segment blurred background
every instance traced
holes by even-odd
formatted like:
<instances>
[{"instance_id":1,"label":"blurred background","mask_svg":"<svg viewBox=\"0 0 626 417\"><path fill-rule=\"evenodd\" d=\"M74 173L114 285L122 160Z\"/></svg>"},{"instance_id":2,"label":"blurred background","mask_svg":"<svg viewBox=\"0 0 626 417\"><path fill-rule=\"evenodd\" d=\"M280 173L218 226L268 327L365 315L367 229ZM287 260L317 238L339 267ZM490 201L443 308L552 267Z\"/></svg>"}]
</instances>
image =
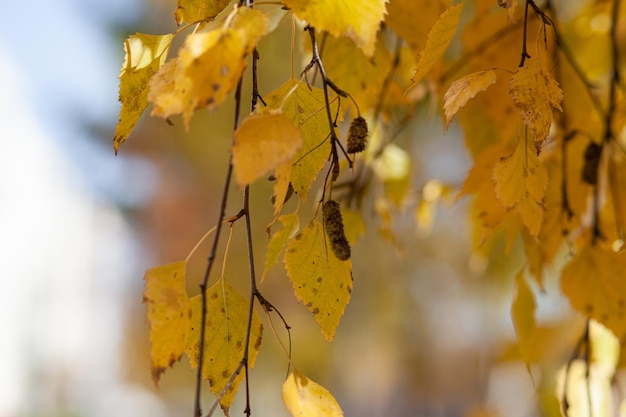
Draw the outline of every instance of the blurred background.
<instances>
[{"instance_id":1,"label":"blurred background","mask_svg":"<svg viewBox=\"0 0 626 417\"><path fill-rule=\"evenodd\" d=\"M231 138L233 108L231 100L216 113L197 112L187 134L175 117L173 127L145 115L136 131L114 157L112 139L119 110L117 77L123 61L123 40L135 32L162 34L174 31L175 1L117 0L37 0L33 2L4 2L0 37L0 191L0 230L2 286L0 293L0 417L35 416L191 416L194 378L186 357L165 373L157 389L150 379L148 332L142 300L144 270L185 258L197 241L215 224ZM432 206L433 224L416 225L414 210L394 209L396 246L379 237L380 222L371 210L363 212L368 232L353 248L354 291L333 343L327 343L305 307L298 304L281 265L274 267L261 287L264 296L280 309L292 328L293 360L301 371L333 392L347 416L526 416L538 414L540 369L532 380L516 352L515 337L509 316L514 276L523 264L518 242L505 254L502 238L482 253L473 253L467 201L453 199L471 164L457 130L443 136L441 120L431 117L428 103L417 107L413 120L396 141L412 156L410 188L419 201L433 178L450 188L449 197ZM279 392L288 365L266 324L265 338L250 382L253 416L287 416ZM288 19L260 44L262 94L274 90L290 76L288 41L292 28ZM251 189L257 268L262 272L267 236L263 230L271 218L271 182L262 182ZM237 225L226 278L245 292L247 277L242 225ZM539 300L539 318L559 321L563 312L554 277L547 277L546 293ZM555 363L566 360L582 328L579 323L566 329L554 351ZM227 214L239 212L242 194L234 187ZM241 394L230 411L239 416L244 407ZM204 403L206 408L213 398L206 388ZM198 293L197 283L190 282L189 293ZM204 268L202 256L192 268Z\"/></svg>"}]
</instances>

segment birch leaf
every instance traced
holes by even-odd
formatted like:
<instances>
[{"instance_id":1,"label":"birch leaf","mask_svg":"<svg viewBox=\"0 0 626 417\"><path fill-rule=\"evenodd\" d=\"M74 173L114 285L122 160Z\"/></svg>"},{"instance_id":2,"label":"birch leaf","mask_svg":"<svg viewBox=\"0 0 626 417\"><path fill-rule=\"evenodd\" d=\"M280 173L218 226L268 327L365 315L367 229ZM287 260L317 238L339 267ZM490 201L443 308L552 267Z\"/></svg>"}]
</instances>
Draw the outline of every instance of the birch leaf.
<instances>
[{"instance_id":1,"label":"birch leaf","mask_svg":"<svg viewBox=\"0 0 626 417\"><path fill-rule=\"evenodd\" d=\"M231 0L178 0L175 16L176 23L180 25L187 22L194 22L208 20L212 19L228 6Z\"/></svg>"},{"instance_id":2,"label":"birch leaf","mask_svg":"<svg viewBox=\"0 0 626 417\"><path fill-rule=\"evenodd\" d=\"M263 114L255 114L248 116L234 133L234 142L232 150L233 167L237 183L240 187L250 184L260 178L268 172L290 160L302 146L302 138L300 132L284 114L276 112L271 112Z\"/></svg>"},{"instance_id":3,"label":"birch leaf","mask_svg":"<svg viewBox=\"0 0 626 417\"><path fill-rule=\"evenodd\" d=\"M278 218L283 227L278 231L273 234L268 247L262 281L264 280L267 273L277 262L280 254L288 243L294 236L297 232L299 228L299 222L298 213L297 211L293 213L281 216Z\"/></svg>"},{"instance_id":4,"label":"birch leaf","mask_svg":"<svg viewBox=\"0 0 626 417\"><path fill-rule=\"evenodd\" d=\"M147 319L150 326L151 356L152 363L151 367L153 382L157 384L161 374L178 360L185 351L187 339L191 322L191 308L185 285L185 277L186 261L181 261L148 270L145 275L146 286L143 299L147 309Z\"/></svg>"},{"instance_id":5,"label":"birch leaf","mask_svg":"<svg viewBox=\"0 0 626 417\"><path fill-rule=\"evenodd\" d=\"M292 282L296 296L299 301L303 302L314 316L327 340L332 341L339 322L350 299L352 284L351 260L341 261L330 250L331 245L327 238L319 221L315 219L289 242L284 260L289 277Z\"/></svg>"},{"instance_id":6,"label":"birch leaf","mask_svg":"<svg viewBox=\"0 0 626 417\"><path fill-rule=\"evenodd\" d=\"M496 75L494 70L487 70L473 73L466 76L452 83L443 97L443 107L446 120L446 130L452 119L465 104L480 92L485 91L488 87L496 82Z\"/></svg>"},{"instance_id":7,"label":"birch leaf","mask_svg":"<svg viewBox=\"0 0 626 417\"><path fill-rule=\"evenodd\" d=\"M286 407L293 417L343 417L343 413L339 405L333 396L326 388L309 379L304 375L294 370L283 384L282 389L282 397Z\"/></svg>"},{"instance_id":8,"label":"birch leaf","mask_svg":"<svg viewBox=\"0 0 626 417\"><path fill-rule=\"evenodd\" d=\"M438 60L442 57L456 33L460 20L462 10L464 5L464 0L462 2L447 9L440 17L430 31L424 48L420 53L419 58L409 90L416 86L433 67Z\"/></svg>"},{"instance_id":9,"label":"birch leaf","mask_svg":"<svg viewBox=\"0 0 626 417\"><path fill-rule=\"evenodd\" d=\"M513 154L497 163L494 169L495 190L498 198L507 209L515 209L521 217L523 223L534 238L538 237L542 222L544 211L543 202L548 179L546 169L539 161L532 141L520 139Z\"/></svg>"},{"instance_id":10,"label":"birch leaf","mask_svg":"<svg viewBox=\"0 0 626 417\"><path fill-rule=\"evenodd\" d=\"M310 87L305 83L294 80L290 80L277 89L264 97L269 109L275 109L282 108L283 113L300 131L304 143L292 159L291 183L295 191L302 200L306 200L308 192L320 171L326 162L330 153L329 126L325 111L324 93L320 88ZM338 105L331 104L331 113L336 114Z\"/></svg>"},{"instance_id":11,"label":"birch leaf","mask_svg":"<svg viewBox=\"0 0 626 417\"><path fill-rule=\"evenodd\" d=\"M219 281L207 290L206 295L207 307L206 314L204 356L202 374L203 378L209 381L211 391L217 396L223 390L239 364L243 356L247 326L249 301L224 281ZM191 331L188 339L186 352L189 358L192 368L197 368L200 342L201 312L201 294L191 298ZM252 369L256 360L261 342L263 328L258 313L253 310L248 357L248 366ZM243 372L236 376L219 403L226 414L233 400L239 385L245 376Z\"/></svg>"},{"instance_id":12,"label":"birch leaf","mask_svg":"<svg viewBox=\"0 0 626 417\"><path fill-rule=\"evenodd\" d=\"M376 39L376 34L385 15L385 4L387 0L370 0L348 1L326 0L283 0L284 4L288 6L298 18L304 20L317 29L327 32L336 37L344 36L352 39L359 48L368 56L373 56Z\"/></svg>"},{"instance_id":13,"label":"birch leaf","mask_svg":"<svg viewBox=\"0 0 626 417\"><path fill-rule=\"evenodd\" d=\"M150 79L163 65L167 57L173 36L170 34L158 36L137 33L128 38L124 43L125 53L125 60L119 76L120 82L119 99L122 104L113 142L116 154L121 144L128 138L148 104L148 95Z\"/></svg>"},{"instance_id":14,"label":"birch leaf","mask_svg":"<svg viewBox=\"0 0 626 417\"><path fill-rule=\"evenodd\" d=\"M557 83L549 72L540 67L520 67L512 78L509 85L509 92L515 107L519 112L525 123L530 128L538 150L548 135L553 117L552 108L562 110L561 103L563 99L563 94Z\"/></svg>"}]
</instances>

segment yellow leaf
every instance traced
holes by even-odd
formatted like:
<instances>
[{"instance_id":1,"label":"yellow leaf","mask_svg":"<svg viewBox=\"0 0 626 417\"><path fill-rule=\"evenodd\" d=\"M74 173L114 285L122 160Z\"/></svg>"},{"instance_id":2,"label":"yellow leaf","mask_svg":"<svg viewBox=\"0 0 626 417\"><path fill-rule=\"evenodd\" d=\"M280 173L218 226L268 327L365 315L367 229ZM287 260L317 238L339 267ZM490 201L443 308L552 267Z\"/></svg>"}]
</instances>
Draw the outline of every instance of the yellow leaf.
<instances>
[{"instance_id":1,"label":"yellow leaf","mask_svg":"<svg viewBox=\"0 0 626 417\"><path fill-rule=\"evenodd\" d=\"M430 31L424 48L420 53L419 60L409 89L415 87L432 68L435 64L443 55L454 37L460 21L461 14L465 0L455 6L448 8L440 17Z\"/></svg>"},{"instance_id":2,"label":"yellow leaf","mask_svg":"<svg viewBox=\"0 0 626 417\"><path fill-rule=\"evenodd\" d=\"M327 389L313 381L309 379L304 375L294 370L289 376L282 386L282 397L286 407L293 417L343 417L343 413L339 405L335 399Z\"/></svg>"},{"instance_id":3,"label":"yellow leaf","mask_svg":"<svg viewBox=\"0 0 626 417\"><path fill-rule=\"evenodd\" d=\"M243 356L248 316L249 301L224 281L219 281L214 285L206 290L207 309L206 314L205 339L202 376L209 381L211 391L217 396L223 390L239 364ZM201 294L191 298L192 317L191 330L187 344L187 352L192 368L198 367L201 319ZM262 334L262 325L258 313L253 310L248 357L248 365L250 369L254 366L260 345ZM244 376L243 372L236 376L219 403L226 412L234 398L239 384Z\"/></svg>"},{"instance_id":4,"label":"yellow leaf","mask_svg":"<svg viewBox=\"0 0 626 417\"><path fill-rule=\"evenodd\" d=\"M446 128L448 127L453 117L466 103L480 92L485 91L488 87L496 82L496 75L494 70L487 70L470 74L452 83L445 94L443 100L443 107L446 118Z\"/></svg>"},{"instance_id":5,"label":"yellow leaf","mask_svg":"<svg viewBox=\"0 0 626 417\"><path fill-rule=\"evenodd\" d=\"M611 330L620 339L626 336L626 278L626 252L618 253L592 246L586 246L577 255L563 270L561 280L561 288L563 292L569 299L572 307L585 315L598 321Z\"/></svg>"},{"instance_id":6,"label":"yellow leaf","mask_svg":"<svg viewBox=\"0 0 626 417\"><path fill-rule=\"evenodd\" d=\"M274 171L274 175L276 179L273 192L274 204L274 212L272 220L266 228L266 231L269 235L271 227L277 219L288 196L290 190L292 167L292 161L290 160L276 167ZM293 193L293 186L290 191Z\"/></svg>"},{"instance_id":7,"label":"yellow leaf","mask_svg":"<svg viewBox=\"0 0 626 417\"><path fill-rule=\"evenodd\" d=\"M114 147L116 154L122 142L128 138L148 104L148 88L151 77L156 73L166 60L173 36L170 34L158 36L137 33L128 38L124 43L125 53L125 60L120 73L120 82L119 99L122 105L114 138Z\"/></svg>"},{"instance_id":8,"label":"yellow leaf","mask_svg":"<svg viewBox=\"0 0 626 417\"><path fill-rule=\"evenodd\" d=\"M552 108L562 110L561 103L563 98L563 94L557 83L554 79L551 74L541 67L538 68L534 67L520 67L512 78L509 85L509 92L515 107L520 113L524 121L529 127L531 131L538 149L548 135L553 117Z\"/></svg>"},{"instance_id":9,"label":"yellow leaf","mask_svg":"<svg viewBox=\"0 0 626 417\"><path fill-rule=\"evenodd\" d=\"M524 277L524 271L523 269L516 275L516 284L515 293L510 312L513 323L518 339L518 344L524 361L529 372L534 349L534 334L536 326L535 317L535 313L536 305L533 293L527 283Z\"/></svg>"},{"instance_id":10,"label":"yellow leaf","mask_svg":"<svg viewBox=\"0 0 626 417\"><path fill-rule=\"evenodd\" d=\"M177 8L175 12L175 19L177 24L180 25L186 22L194 22L213 19L216 16L229 4L231 0L178 0Z\"/></svg>"},{"instance_id":11,"label":"yellow leaf","mask_svg":"<svg viewBox=\"0 0 626 417\"><path fill-rule=\"evenodd\" d=\"M148 96L148 100L153 103L153 108L151 114L166 118L172 115L184 113L185 107L185 103L189 101L189 96L193 86L192 80L184 75L180 62L180 58L174 58L166 63L150 80L150 88Z\"/></svg>"},{"instance_id":12,"label":"yellow leaf","mask_svg":"<svg viewBox=\"0 0 626 417\"><path fill-rule=\"evenodd\" d=\"M185 288L185 277L186 261L182 261L150 269L145 273L146 286L143 297L143 301L147 308L147 319L150 326L150 330L152 369L152 377L155 384L157 384L160 376L167 368L172 366L175 361L179 360L186 347L191 321L190 317L191 313L190 301Z\"/></svg>"},{"instance_id":13,"label":"yellow leaf","mask_svg":"<svg viewBox=\"0 0 626 417\"><path fill-rule=\"evenodd\" d=\"M378 104L379 98L385 79L391 68L391 55L384 42L377 43L373 56L368 58L350 39L329 37L324 42L323 57L325 68L329 78L352 96L358 104L361 113L365 113ZM347 105L351 104L351 100L347 100Z\"/></svg>"},{"instance_id":14,"label":"yellow leaf","mask_svg":"<svg viewBox=\"0 0 626 417\"><path fill-rule=\"evenodd\" d=\"M269 112L264 114L252 114L245 119L234 133L234 142L232 150L233 167L237 184L242 187L255 181L271 170L291 159L302 146L302 138L299 131L284 114L276 112Z\"/></svg>"},{"instance_id":15,"label":"yellow leaf","mask_svg":"<svg viewBox=\"0 0 626 417\"><path fill-rule=\"evenodd\" d=\"M283 3L289 7L299 19L305 20L318 30L326 31L336 37L347 37L353 40L360 49L368 56L373 56L377 32L385 14L385 4L387 0L361 0L357 2L349 1L325 0L283 0Z\"/></svg>"},{"instance_id":16,"label":"yellow leaf","mask_svg":"<svg viewBox=\"0 0 626 417\"><path fill-rule=\"evenodd\" d=\"M283 250L289 240L292 239L299 229L299 220L297 210L296 212L278 217L283 227L282 229L274 233L268 245L268 247L262 281L264 280L267 273L276 263L280 254Z\"/></svg>"},{"instance_id":17,"label":"yellow leaf","mask_svg":"<svg viewBox=\"0 0 626 417\"><path fill-rule=\"evenodd\" d=\"M264 14L258 10L242 7L237 9L228 27L216 29L211 31L191 34L186 39L175 61L165 65L155 76L151 82L148 100L154 103L152 114L165 118L175 114L183 114L184 122L187 129L193 112L198 108L216 109L236 86L246 65L245 59L268 29L268 21Z\"/></svg>"},{"instance_id":18,"label":"yellow leaf","mask_svg":"<svg viewBox=\"0 0 626 417\"><path fill-rule=\"evenodd\" d=\"M520 215L523 223L534 238L538 237L543 219L544 209L543 205L545 192L547 185L547 171L538 158L532 141L525 139L520 139L514 153L508 157L502 159L495 167L493 176L495 183L495 190L498 198L507 209L515 208Z\"/></svg>"},{"instance_id":19,"label":"yellow leaf","mask_svg":"<svg viewBox=\"0 0 626 417\"><path fill-rule=\"evenodd\" d=\"M324 335L328 341L332 340L340 320L349 301L352 288L351 260L341 261L332 253L330 243L326 237L321 224L316 218L309 225L289 242L284 260L288 274L293 284L296 297L305 304L320 326Z\"/></svg>"},{"instance_id":20,"label":"yellow leaf","mask_svg":"<svg viewBox=\"0 0 626 417\"><path fill-rule=\"evenodd\" d=\"M294 189L301 199L305 200L310 187L327 160L330 153L330 143L329 139L330 129L325 111L324 94L320 88L310 87L305 83L294 80L290 80L275 91L264 97L269 109L282 109L283 114L299 129L303 140L302 148L294 155L291 176L291 182ZM336 114L338 105L331 104L331 113Z\"/></svg>"},{"instance_id":21,"label":"yellow leaf","mask_svg":"<svg viewBox=\"0 0 626 417\"><path fill-rule=\"evenodd\" d=\"M417 56L424 47L427 39L429 29L431 29L439 17L450 5L450 0L431 0L427 1L405 0L391 0L387 6L388 15L385 20L385 24L389 26L397 35L406 41ZM418 20L420 24L415 24Z\"/></svg>"}]
</instances>

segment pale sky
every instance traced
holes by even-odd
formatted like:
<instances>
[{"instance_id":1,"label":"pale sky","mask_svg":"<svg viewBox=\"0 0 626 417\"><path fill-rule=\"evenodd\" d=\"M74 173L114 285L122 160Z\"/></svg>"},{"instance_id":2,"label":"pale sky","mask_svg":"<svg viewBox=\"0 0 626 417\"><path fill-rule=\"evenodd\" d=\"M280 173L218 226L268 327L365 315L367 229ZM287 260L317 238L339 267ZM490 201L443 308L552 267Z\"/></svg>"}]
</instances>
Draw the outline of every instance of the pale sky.
<instances>
[{"instance_id":1,"label":"pale sky","mask_svg":"<svg viewBox=\"0 0 626 417\"><path fill-rule=\"evenodd\" d=\"M125 381L118 363L126 293L143 275L134 261L139 250L118 207L134 205L149 197L151 169L144 161L114 156L110 142L93 136L88 126L98 126L112 135L119 109L117 99L117 76L123 59L122 46L111 35L113 25L130 24L141 15L143 4L140 0L63 0L52 2L37 0L33 2L3 2L4 21L0 28L0 133L2 148L0 155L0 265L2 288L0 292L0 356L3 370L0 375L0 417L34 415L119 416L166 415L164 405L150 393Z\"/></svg>"}]
</instances>

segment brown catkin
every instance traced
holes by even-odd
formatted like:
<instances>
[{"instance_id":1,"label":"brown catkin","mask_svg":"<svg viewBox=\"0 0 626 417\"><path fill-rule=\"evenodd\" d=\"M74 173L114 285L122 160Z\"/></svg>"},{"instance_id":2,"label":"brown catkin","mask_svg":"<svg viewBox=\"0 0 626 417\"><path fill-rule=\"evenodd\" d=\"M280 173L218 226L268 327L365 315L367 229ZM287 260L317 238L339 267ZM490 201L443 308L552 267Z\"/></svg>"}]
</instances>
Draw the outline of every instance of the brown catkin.
<instances>
[{"instance_id":1,"label":"brown catkin","mask_svg":"<svg viewBox=\"0 0 626 417\"><path fill-rule=\"evenodd\" d=\"M323 221L325 230L328 237L331 248L337 258L344 261L349 259L351 253L349 244L345 236L343 222L340 209L340 205L336 201L330 200L323 204Z\"/></svg>"},{"instance_id":2,"label":"brown catkin","mask_svg":"<svg viewBox=\"0 0 626 417\"><path fill-rule=\"evenodd\" d=\"M360 116L353 120L350 126L347 141L347 152L352 154L361 152L365 149L367 142L368 128L366 120Z\"/></svg>"}]
</instances>

